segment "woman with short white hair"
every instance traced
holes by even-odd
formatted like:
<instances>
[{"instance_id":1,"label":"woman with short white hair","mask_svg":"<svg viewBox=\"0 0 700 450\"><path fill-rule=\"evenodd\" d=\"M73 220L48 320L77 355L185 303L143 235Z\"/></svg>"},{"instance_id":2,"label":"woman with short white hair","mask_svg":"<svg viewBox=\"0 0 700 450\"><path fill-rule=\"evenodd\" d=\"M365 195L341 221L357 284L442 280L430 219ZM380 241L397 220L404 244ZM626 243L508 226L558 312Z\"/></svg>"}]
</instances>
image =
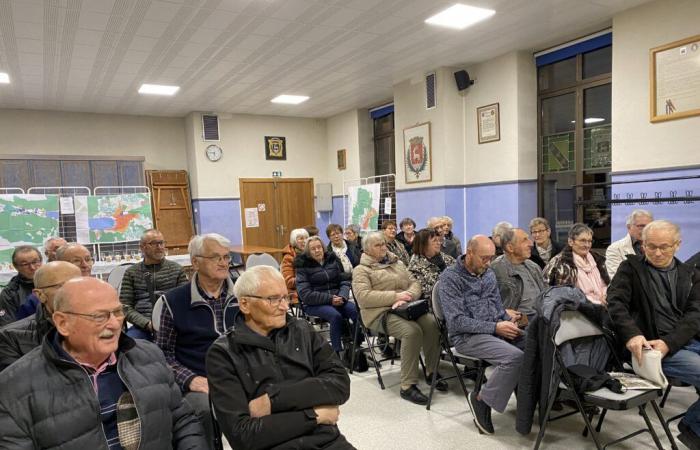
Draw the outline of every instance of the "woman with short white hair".
<instances>
[{"instance_id":1,"label":"woman with short white hair","mask_svg":"<svg viewBox=\"0 0 700 450\"><path fill-rule=\"evenodd\" d=\"M280 267L280 271L284 278L287 287L291 297L291 303L295 304L298 300L296 289L296 271L294 265L294 259L304 251L307 239L309 238L309 233L303 228L291 230L290 235L289 244L283 250L283 258Z\"/></svg>"}]
</instances>

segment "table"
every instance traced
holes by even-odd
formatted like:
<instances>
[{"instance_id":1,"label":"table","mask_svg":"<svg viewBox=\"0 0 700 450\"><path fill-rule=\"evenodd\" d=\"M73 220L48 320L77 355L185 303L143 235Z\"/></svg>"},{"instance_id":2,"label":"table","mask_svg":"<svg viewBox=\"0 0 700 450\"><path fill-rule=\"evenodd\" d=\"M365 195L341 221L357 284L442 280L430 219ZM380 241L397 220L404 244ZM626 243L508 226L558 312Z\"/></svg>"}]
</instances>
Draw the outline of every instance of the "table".
<instances>
[{"instance_id":1,"label":"table","mask_svg":"<svg viewBox=\"0 0 700 450\"><path fill-rule=\"evenodd\" d=\"M230 251L233 253L240 254L244 265L248 256L252 254L257 254L266 253L270 254L277 259L278 263L281 259L281 256L284 249L280 249L272 247L261 246L255 245L235 245L230 247Z\"/></svg>"}]
</instances>

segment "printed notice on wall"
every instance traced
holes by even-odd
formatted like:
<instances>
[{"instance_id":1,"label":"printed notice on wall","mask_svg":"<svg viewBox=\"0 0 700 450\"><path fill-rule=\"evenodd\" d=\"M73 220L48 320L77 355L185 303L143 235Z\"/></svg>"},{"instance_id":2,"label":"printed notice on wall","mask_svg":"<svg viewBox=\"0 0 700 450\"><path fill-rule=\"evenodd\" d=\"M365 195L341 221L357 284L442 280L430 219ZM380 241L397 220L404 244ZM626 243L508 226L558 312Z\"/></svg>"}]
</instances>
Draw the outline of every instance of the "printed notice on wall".
<instances>
[{"instance_id":1,"label":"printed notice on wall","mask_svg":"<svg viewBox=\"0 0 700 450\"><path fill-rule=\"evenodd\" d=\"M60 206L60 212L63 214L74 214L74 210L73 197L61 197L59 198Z\"/></svg>"},{"instance_id":2,"label":"printed notice on wall","mask_svg":"<svg viewBox=\"0 0 700 450\"><path fill-rule=\"evenodd\" d=\"M384 207L384 213L385 215L389 215L391 214L392 206L392 199L391 197L387 197L385 198Z\"/></svg>"},{"instance_id":3,"label":"printed notice on wall","mask_svg":"<svg viewBox=\"0 0 700 450\"><path fill-rule=\"evenodd\" d=\"M257 206L252 208L245 208L245 220L246 228L255 228L259 227L259 221L258 210Z\"/></svg>"}]
</instances>

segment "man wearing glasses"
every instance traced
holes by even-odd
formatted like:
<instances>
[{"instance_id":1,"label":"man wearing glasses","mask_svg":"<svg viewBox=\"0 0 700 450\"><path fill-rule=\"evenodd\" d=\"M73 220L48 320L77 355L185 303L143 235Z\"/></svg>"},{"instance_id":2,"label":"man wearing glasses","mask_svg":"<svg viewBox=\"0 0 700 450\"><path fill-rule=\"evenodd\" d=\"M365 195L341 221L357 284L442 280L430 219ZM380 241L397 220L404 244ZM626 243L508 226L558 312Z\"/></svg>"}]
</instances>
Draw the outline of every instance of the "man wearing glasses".
<instances>
[{"instance_id":1,"label":"man wearing glasses","mask_svg":"<svg viewBox=\"0 0 700 450\"><path fill-rule=\"evenodd\" d=\"M37 248L32 246L24 245L15 248L12 255L12 263L18 274L14 276L0 294L0 327L6 325L15 321L17 311L31 293L34 288L33 275L42 265L42 258L41 254Z\"/></svg>"},{"instance_id":2,"label":"man wearing glasses","mask_svg":"<svg viewBox=\"0 0 700 450\"><path fill-rule=\"evenodd\" d=\"M199 449L204 447L203 429L190 408L183 400L160 350L150 342L133 340L121 333L124 313L115 289L105 282L94 278L79 278L66 281L55 296L53 319L56 328L48 333L40 348L31 352L0 373L0 385L13 387L0 390L0 448L62 448L89 449L118 448L122 449L151 448Z\"/></svg>"},{"instance_id":3,"label":"man wearing glasses","mask_svg":"<svg viewBox=\"0 0 700 450\"><path fill-rule=\"evenodd\" d=\"M193 237L188 247L194 272L192 281L171 290L161 296L154 307L152 319L156 332L156 343L162 349L186 400L192 407L204 426L210 449L214 438L208 397L209 389L205 364L205 356L211 344L233 324L233 319L238 310L238 303L234 297L233 286L229 273L230 252L230 241L219 234L213 233Z\"/></svg>"},{"instance_id":4,"label":"man wearing glasses","mask_svg":"<svg viewBox=\"0 0 700 450\"><path fill-rule=\"evenodd\" d=\"M494 430L491 418L491 409L503 413L518 381L523 360L523 351L525 344L524 334L515 323L517 319L506 312L502 304L496 277L490 266L496 254L495 244L485 235L476 235L467 244L466 254L460 257L454 265L446 269L439 278L439 303L443 311L450 340L459 352L465 355L485 360L492 365L495 369L479 392L473 391L469 394L468 400L475 424L482 433L493 434Z\"/></svg>"},{"instance_id":5,"label":"man wearing glasses","mask_svg":"<svg viewBox=\"0 0 700 450\"><path fill-rule=\"evenodd\" d=\"M92 273L92 268L94 264L94 260L89 250L81 244L77 243L69 243L59 248L56 252L56 259L60 261L66 261L78 267L81 271L81 275L84 277L90 277Z\"/></svg>"},{"instance_id":6,"label":"man wearing glasses","mask_svg":"<svg viewBox=\"0 0 700 450\"><path fill-rule=\"evenodd\" d=\"M606 269L611 279L613 278L621 263L631 254L639 256L643 256L642 236L642 232L646 225L653 220L653 216L651 212L641 209L636 209L626 218L626 225L628 232L623 238L610 244L606 251L605 257Z\"/></svg>"},{"instance_id":7,"label":"man wearing glasses","mask_svg":"<svg viewBox=\"0 0 700 450\"><path fill-rule=\"evenodd\" d=\"M67 280L81 276L80 271L75 265L62 261L54 261L41 266L34 275L34 293L41 305L34 314L17 321L4 327L0 328L0 372L40 344L45 334L54 328L52 319L53 309L53 300L57 291Z\"/></svg>"},{"instance_id":8,"label":"man wearing glasses","mask_svg":"<svg viewBox=\"0 0 700 450\"><path fill-rule=\"evenodd\" d=\"M214 343L207 357L207 368L212 400L218 422L231 446L237 450L255 448L353 449L338 429L339 406L348 400L350 392L350 381L342 363L322 336L315 332L306 321L288 316L289 298L284 278L276 269L266 266L257 266L249 269L238 279L234 289L240 304L241 314L237 316L234 327Z\"/></svg>"},{"instance_id":9,"label":"man wearing glasses","mask_svg":"<svg viewBox=\"0 0 700 450\"><path fill-rule=\"evenodd\" d=\"M153 306L159 295L173 288L184 284L188 282L184 269L178 263L166 259L165 248L166 244L162 233L155 229L150 229L143 234L140 240L140 247L143 257L142 261L129 267L124 274L119 292L121 301L124 306L127 321L134 325L127 330L127 335L133 338L153 340L154 328L151 319Z\"/></svg>"},{"instance_id":10,"label":"man wearing glasses","mask_svg":"<svg viewBox=\"0 0 700 450\"><path fill-rule=\"evenodd\" d=\"M647 224L641 234L644 256L630 255L621 264L607 291L608 308L619 337L634 358L641 362L644 349L654 349L662 352L662 369L666 375L700 388L700 271L679 261L675 256L681 243L680 228L675 224L665 220L656 220ZM700 401L696 398L679 424L679 438L687 447L695 449L700 448Z\"/></svg>"}]
</instances>

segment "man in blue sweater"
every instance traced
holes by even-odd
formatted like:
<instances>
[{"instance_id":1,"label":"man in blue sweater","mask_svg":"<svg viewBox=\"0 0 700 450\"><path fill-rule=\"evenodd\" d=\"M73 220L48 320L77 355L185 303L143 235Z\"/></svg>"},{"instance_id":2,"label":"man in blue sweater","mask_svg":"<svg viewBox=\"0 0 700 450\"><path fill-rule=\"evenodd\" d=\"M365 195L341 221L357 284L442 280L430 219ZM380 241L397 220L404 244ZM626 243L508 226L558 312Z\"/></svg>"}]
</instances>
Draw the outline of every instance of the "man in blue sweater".
<instances>
[{"instance_id":1,"label":"man in blue sweater","mask_svg":"<svg viewBox=\"0 0 700 450\"><path fill-rule=\"evenodd\" d=\"M471 392L468 398L476 426L482 432L492 435L494 431L491 419L491 408L503 413L517 384L520 368L522 364L525 340L514 319L507 314L502 304L495 274L490 268L491 263L495 256L495 245L486 235L476 235L467 244L466 254L461 256L455 264L444 271L439 280L439 300L444 314L450 340L459 353L484 360L491 364L495 369L479 392Z\"/></svg>"}]
</instances>

